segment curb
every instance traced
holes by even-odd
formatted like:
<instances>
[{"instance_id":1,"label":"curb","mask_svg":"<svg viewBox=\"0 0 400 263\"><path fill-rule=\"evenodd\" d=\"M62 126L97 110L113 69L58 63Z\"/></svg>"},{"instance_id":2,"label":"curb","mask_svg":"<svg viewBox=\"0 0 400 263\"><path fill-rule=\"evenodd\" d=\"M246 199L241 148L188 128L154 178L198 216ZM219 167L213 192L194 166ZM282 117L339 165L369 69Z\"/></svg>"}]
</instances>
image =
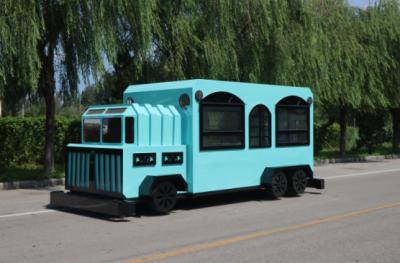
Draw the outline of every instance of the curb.
<instances>
[{"instance_id":1,"label":"curb","mask_svg":"<svg viewBox=\"0 0 400 263\"><path fill-rule=\"evenodd\" d=\"M51 186L64 185L66 179L62 178L53 178L55 179L39 180L32 180L20 181L4 182L0 182L0 190L23 189L26 189L39 188Z\"/></svg>"},{"instance_id":2,"label":"curb","mask_svg":"<svg viewBox=\"0 0 400 263\"><path fill-rule=\"evenodd\" d=\"M358 157L338 158L325 159L319 160L315 160L314 162L314 166L321 166L329 164L342 163L352 163L359 162L378 161L382 161L386 159L400 159L400 154L392 154L388 155L384 155L368 156Z\"/></svg>"}]
</instances>

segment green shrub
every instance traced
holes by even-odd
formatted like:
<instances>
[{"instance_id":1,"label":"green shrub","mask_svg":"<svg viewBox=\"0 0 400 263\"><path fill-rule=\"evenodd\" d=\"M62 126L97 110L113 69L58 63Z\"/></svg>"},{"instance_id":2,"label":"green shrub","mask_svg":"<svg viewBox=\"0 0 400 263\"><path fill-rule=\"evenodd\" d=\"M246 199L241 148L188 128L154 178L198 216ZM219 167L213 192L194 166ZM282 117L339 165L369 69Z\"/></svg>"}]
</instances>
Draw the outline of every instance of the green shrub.
<instances>
[{"instance_id":1,"label":"green shrub","mask_svg":"<svg viewBox=\"0 0 400 263\"><path fill-rule=\"evenodd\" d=\"M44 153L44 148L45 134L44 136L45 120L43 117L30 117L26 118L16 117L6 117L4 118L0 118L0 168L13 167L30 163L43 163ZM80 121L76 119L66 118L56 118L56 125L55 148L55 162L63 162L64 157L63 150L64 146L70 142L80 142Z\"/></svg>"},{"instance_id":2,"label":"green shrub","mask_svg":"<svg viewBox=\"0 0 400 263\"><path fill-rule=\"evenodd\" d=\"M360 139L357 145L358 149L365 148L370 153L371 153L385 142L389 142L391 139L391 130L390 113L386 110L379 110L372 112L359 112L357 115L357 124L360 129Z\"/></svg>"},{"instance_id":3,"label":"green shrub","mask_svg":"<svg viewBox=\"0 0 400 263\"><path fill-rule=\"evenodd\" d=\"M325 143L324 143L328 148L335 149L339 148L340 130L340 126L338 123L334 123L334 124L329 127L328 126L327 133L325 139ZM358 128L354 127L348 126L346 132L346 149L347 151L351 150L355 148L359 139L359 132Z\"/></svg>"}]
</instances>

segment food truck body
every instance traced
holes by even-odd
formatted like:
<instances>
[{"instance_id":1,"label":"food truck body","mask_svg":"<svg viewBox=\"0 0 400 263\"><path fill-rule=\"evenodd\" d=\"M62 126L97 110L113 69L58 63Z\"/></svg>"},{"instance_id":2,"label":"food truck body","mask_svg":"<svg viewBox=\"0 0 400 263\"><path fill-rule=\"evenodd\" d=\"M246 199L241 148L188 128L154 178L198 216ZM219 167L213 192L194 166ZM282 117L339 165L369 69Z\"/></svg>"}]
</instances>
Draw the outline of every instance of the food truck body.
<instances>
[{"instance_id":1,"label":"food truck body","mask_svg":"<svg viewBox=\"0 0 400 263\"><path fill-rule=\"evenodd\" d=\"M301 195L307 187L324 189L324 180L314 178L313 157L313 96L309 88L292 87L247 83L205 80L189 80L129 86L125 91L122 105L102 105L89 107L82 116L82 144L68 144L66 148L66 188L69 192L52 192L51 205L84 209L112 215L128 215L133 213L135 203L139 200L148 200L154 210L160 213L168 213L174 206L178 195L194 196L219 192L258 188L265 188L272 197L278 198L284 195Z\"/></svg>"}]
</instances>

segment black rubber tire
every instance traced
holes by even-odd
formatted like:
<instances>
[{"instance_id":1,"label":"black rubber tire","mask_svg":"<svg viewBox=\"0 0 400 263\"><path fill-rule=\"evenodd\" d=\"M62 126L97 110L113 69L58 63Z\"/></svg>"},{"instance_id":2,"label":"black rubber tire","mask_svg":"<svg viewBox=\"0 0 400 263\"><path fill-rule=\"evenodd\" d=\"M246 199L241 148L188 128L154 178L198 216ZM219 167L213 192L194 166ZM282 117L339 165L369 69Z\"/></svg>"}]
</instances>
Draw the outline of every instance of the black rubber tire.
<instances>
[{"instance_id":1,"label":"black rubber tire","mask_svg":"<svg viewBox=\"0 0 400 263\"><path fill-rule=\"evenodd\" d=\"M304 193L307 186L307 175L305 171L301 169L295 171L289 176L288 177L288 187L286 195L291 196L298 196Z\"/></svg>"},{"instance_id":2,"label":"black rubber tire","mask_svg":"<svg viewBox=\"0 0 400 263\"><path fill-rule=\"evenodd\" d=\"M177 199L177 191L176 186L172 183L168 181L162 181L155 186L152 191L151 198L151 203L150 205L152 210L157 213L162 214L166 214L168 213L175 207Z\"/></svg>"},{"instance_id":3,"label":"black rubber tire","mask_svg":"<svg viewBox=\"0 0 400 263\"><path fill-rule=\"evenodd\" d=\"M271 198L275 199L279 199L281 197L286 193L288 184L287 179L287 177L283 171L276 171L272 176L271 180L271 184L267 185L268 194Z\"/></svg>"}]
</instances>

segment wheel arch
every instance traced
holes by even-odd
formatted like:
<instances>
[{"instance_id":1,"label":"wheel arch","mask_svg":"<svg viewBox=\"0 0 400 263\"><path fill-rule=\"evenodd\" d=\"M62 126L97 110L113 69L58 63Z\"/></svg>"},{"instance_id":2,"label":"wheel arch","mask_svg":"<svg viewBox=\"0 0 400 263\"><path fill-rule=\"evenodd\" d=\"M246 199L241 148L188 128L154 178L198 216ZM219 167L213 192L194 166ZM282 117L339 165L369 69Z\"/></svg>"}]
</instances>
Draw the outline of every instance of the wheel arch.
<instances>
[{"instance_id":1,"label":"wheel arch","mask_svg":"<svg viewBox=\"0 0 400 263\"><path fill-rule=\"evenodd\" d=\"M152 191L155 186L161 182L165 181L169 181L175 185L178 191L187 191L188 187L187 182L186 182L181 174L173 174L171 175L164 175L158 176L150 175L146 176L144 180L142 182L139 187L139 195L142 196L150 196Z\"/></svg>"},{"instance_id":2,"label":"wheel arch","mask_svg":"<svg viewBox=\"0 0 400 263\"><path fill-rule=\"evenodd\" d=\"M290 166L270 167L266 167L263 172L260 179L260 184L263 185L267 185L271 183L271 178L275 171L282 171L286 174L289 175L295 171L301 169L305 170L306 173L308 178L313 178L313 171L310 165L297 165L295 166Z\"/></svg>"}]
</instances>

